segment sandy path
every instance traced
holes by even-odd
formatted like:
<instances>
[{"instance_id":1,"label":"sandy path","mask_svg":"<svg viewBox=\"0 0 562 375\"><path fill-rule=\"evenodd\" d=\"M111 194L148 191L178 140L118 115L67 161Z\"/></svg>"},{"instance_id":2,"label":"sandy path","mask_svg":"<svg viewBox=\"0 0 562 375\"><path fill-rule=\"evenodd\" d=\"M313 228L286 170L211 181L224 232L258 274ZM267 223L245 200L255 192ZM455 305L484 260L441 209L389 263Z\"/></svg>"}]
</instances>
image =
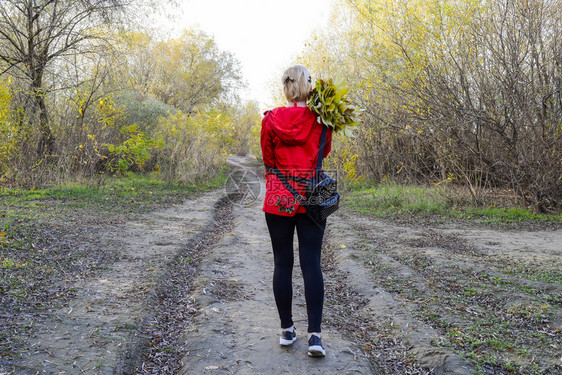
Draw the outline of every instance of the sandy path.
<instances>
[{"instance_id":1,"label":"sandy path","mask_svg":"<svg viewBox=\"0 0 562 375\"><path fill-rule=\"evenodd\" d=\"M387 221L352 215L343 210L330 217L324 252L325 283L327 288L323 339L327 352L325 359L307 357L306 328L307 324L302 280L297 256L294 273L295 296L293 311L299 339L289 348L279 346L279 323L272 292L273 261L270 241L261 207L264 190L261 172L255 172L250 161L243 158L231 158L230 163L244 181L235 181L226 189L241 188L231 209L231 228L204 249L205 256L187 283L174 286L188 293L178 308L192 314L173 333L183 368L179 372L158 368L138 373L195 375L204 374L445 374L469 375L474 369L448 346L436 346L435 342L445 342L444 333L420 318L419 301L408 301L382 284L391 279L390 288L398 287L402 279L416 286L417 299L431 295L447 297L444 289L439 290L427 276L442 274L444 283L450 271L456 267L466 273L450 273L463 285L469 283L468 272L490 272L489 264L537 264L562 265L562 231L539 232L507 231L450 226L432 227L401 225ZM77 286L76 296L63 308L48 314L33 323L38 329L27 341L27 349L3 368L0 363L0 374L129 374L142 366L147 347L147 325L159 319L158 288L165 286L174 259L198 242L217 222L214 216L217 202L225 197L223 189L199 195L183 203L111 229L99 243L120 255L118 260L98 275ZM560 286L535 282L531 286L553 293L560 293ZM561 329L562 319L559 313L549 323ZM508 280L519 280L518 275L501 275ZM437 302L435 312L448 316ZM499 265L494 272L503 272Z\"/></svg>"},{"instance_id":2,"label":"sandy path","mask_svg":"<svg viewBox=\"0 0 562 375\"><path fill-rule=\"evenodd\" d=\"M549 319L531 329L539 331L544 330L561 342L562 316L556 302L539 302L543 293L559 297L562 293L561 284L529 280L518 270L530 268L541 270L549 269L562 270L562 230L549 231L498 230L449 224L437 226L402 224L391 221L353 215L348 212L339 212L332 217L332 248L345 247L338 250L338 268L348 275L348 285L366 298L364 321L373 323L372 336L393 337L378 349L389 357L402 352L422 368L431 369L436 374L471 374L475 370L471 364L460 358L451 345L435 345L435 343L448 343L450 338L443 329L428 324L427 312L435 313L450 324L466 321L466 315L494 317L494 308L499 312L515 307L542 303L554 312ZM459 305L461 310L451 310L456 306L450 302L467 291L473 284L482 287L476 292L485 296L494 295L497 305L490 304L491 313L485 315L477 299L465 298ZM540 360L549 368L544 374L550 374L553 368L562 368L562 358L555 353L560 347L555 343L549 344L553 355ZM480 280L487 275L493 280L487 286ZM399 346L392 348L392 341L400 342ZM384 322L393 328L386 330ZM390 353L385 352L390 347Z\"/></svg>"},{"instance_id":3,"label":"sandy path","mask_svg":"<svg viewBox=\"0 0 562 375\"><path fill-rule=\"evenodd\" d=\"M29 340L28 350L4 373L25 374L107 374L122 373L123 352L131 349L130 344L138 334L141 318L148 313L147 309L151 296L168 263L188 240L211 222L213 205L223 194L219 191L214 191L164 210L147 215L138 221L132 221L105 233L101 243L120 255L118 260L99 276L77 286L76 296L67 306L44 317L44 321L35 321L40 330Z\"/></svg>"},{"instance_id":4,"label":"sandy path","mask_svg":"<svg viewBox=\"0 0 562 375\"><path fill-rule=\"evenodd\" d=\"M165 284L168 269L173 259L214 224L214 206L225 195L223 189L198 196L168 209L155 212L107 231L99 243L119 254L119 259L98 276L78 285L75 297L62 308L45 315L42 320L34 323L39 329L28 340L27 350L4 368L0 367L0 374L129 374L142 367L144 346L148 338L143 326L157 318L155 295L157 288ZM277 313L272 294L272 251L259 196L250 196L242 205L234 204L232 210L234 226L210 251L209 255L203 260L189 300L196 304L185 306L185 310L199 310L194 320L185 323L183 332L178 332L180 345L185 345L182 374L228 373L237 374L281 374L288 373L327 374L372 374L367 358L361 355L359 348L336 331L325 328L324 340L328 355L323 359L309 358L306 353L306 314L298 258L295 267L295 290L294 313L299 338L291 348L280 347ZM243 171L252 169L244 164L247 160L235 158L232 166ZM152 371L160 374L175 373L158 367ZM264 189L262 184L252 188L257 194Z\"/></svg>"},{"instance_id":5,"label":"sandy path","mask_svg":"<svg viewBox=\"0 0 562 375\"><path fill-rule=\"evenodd\" d=\"M281 347L278 342L279 324L271 286L273 269L271 246L261 207L261 201L248 207L234 206L235 229L223 239L202 267L200 276L196 282L198 297L202 312L195 323L196 328L186 333L189 353L184 359L185 366L182 374L213 374L226 372L230 374L370 374L371 370L367 358L353 355L361 351L355 344L343 338L337 331L328 328L323 331L323 339L327 352L327 358L315 359L307 357L306 328L306 313L303 293L295 295L293 311L298 338L290 348ZM302 285L302 279L297 261L294 273L294 286Z\"/></svg>"}]
</instances>

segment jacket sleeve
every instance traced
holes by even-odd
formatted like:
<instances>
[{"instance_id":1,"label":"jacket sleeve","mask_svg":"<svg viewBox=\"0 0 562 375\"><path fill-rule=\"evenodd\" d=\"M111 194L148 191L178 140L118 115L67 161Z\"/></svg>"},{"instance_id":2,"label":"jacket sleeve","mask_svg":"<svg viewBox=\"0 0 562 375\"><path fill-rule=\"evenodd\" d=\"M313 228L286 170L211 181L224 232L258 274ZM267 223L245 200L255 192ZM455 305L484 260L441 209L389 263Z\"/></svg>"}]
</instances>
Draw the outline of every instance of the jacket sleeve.
<instances>
[{"instance_id":1,"label":"jacket sleeve","mask_svg":"<svg viewBox=\"0 0 562 375\"><path fill-rule=\"evenodd\" d=\"M261 141L260 139L263 160L264 164L268 166L275 167L274 147L273 140L273 135L272 130L269 126L267 122L267 117L268 119L269 112L267 112L262 121L261 136Z\"/></svg>"}]
</instances>

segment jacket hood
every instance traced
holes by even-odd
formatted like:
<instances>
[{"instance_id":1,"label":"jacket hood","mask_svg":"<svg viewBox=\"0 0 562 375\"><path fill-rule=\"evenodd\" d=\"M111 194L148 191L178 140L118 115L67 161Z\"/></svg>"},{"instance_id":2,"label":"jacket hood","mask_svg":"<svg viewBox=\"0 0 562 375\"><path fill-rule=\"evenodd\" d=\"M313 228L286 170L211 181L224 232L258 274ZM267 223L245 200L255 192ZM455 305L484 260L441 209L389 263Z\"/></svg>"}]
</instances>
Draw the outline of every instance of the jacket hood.
<instances>
[{"instance_id":1,"label":"jacket hood","mask_svg":"<svg viewBox=\"0 0 562 375\"><path fill-rule=\"evenodd\" d=\"M266 120L271 127L276 136L277 136L285 143L291 145L302 145L308 140L311 132L316 122L317 122L316 117L308 107L279 107L269 112Z\"/></svg>"}]
</instances>

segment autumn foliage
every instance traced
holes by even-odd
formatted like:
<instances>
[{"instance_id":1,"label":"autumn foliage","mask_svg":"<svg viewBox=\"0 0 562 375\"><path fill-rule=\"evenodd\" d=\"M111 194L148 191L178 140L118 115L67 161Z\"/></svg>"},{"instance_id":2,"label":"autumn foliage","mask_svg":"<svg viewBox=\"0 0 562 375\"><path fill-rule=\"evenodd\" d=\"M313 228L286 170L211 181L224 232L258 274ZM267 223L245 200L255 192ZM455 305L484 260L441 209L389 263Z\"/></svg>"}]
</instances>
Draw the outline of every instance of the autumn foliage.
<instances>
[{"instance_id":1,"label":"autumn foliage","mask_svg":"<svg viewBox=\"0 0 562 375\"><path fill-rule=\"evenodd\" d=\"M541 211L558 210L562 205L562 3L558 1L536 0L463 1L459 0L415 0L406 2L383 0L349 0L339 4L328 29L308 43L300 60L322 77L343 76L351 86L353 99L366 109L365 120L356 141L341 148L357 156L355 165L361 173L374 180L394 179L436 184L451 183L465 185L471 192L475 201L479 201L482 191L491 188L510 189L525 202Z\"/></svg>"},{"instance_id":2,"label":"autumn foliage","mask_svg":"<svg viewBox=\"0 0 562 375\"><path fill-rule=\"evenodd\" d=\"M225 164L226 155L231 151L240 153L243 137L236 133L241 130L231 124L240 117L249 116L254 126L260 121L256 106L240 104L235 92L242 86L239 63L231 53L220 50L212 37L199 30L185 30L176 38L159 38L152 32L128 22L137 2L124 2L117 0L111 2L54 0L35 7L36 2L28 0L11 0L0 3L0 168L0 183L37 187L76 179L144 171L162 172L164 177L174 181L195 182L213 177ZM22 38L27 39L25 47L17 43Z\"/></svg>"}]
</instances>

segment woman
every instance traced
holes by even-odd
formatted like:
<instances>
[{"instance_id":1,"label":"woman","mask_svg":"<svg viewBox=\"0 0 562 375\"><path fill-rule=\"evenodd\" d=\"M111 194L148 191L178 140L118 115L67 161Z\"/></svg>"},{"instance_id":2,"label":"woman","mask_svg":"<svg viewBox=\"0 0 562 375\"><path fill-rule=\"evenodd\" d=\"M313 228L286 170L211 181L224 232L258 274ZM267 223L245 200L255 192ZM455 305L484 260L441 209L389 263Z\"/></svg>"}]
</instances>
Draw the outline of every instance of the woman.
<instances>
[{"instance_id":1,"label":"woman","mask_svg":"<svg viewBox=\"0 0 562 375\"><path fill-rule=\"evenodd\" d=\"M322 242L326 221L318 222L311 220L306 213L306 208L298 203L271 168L279 169L293 187L302 195L303 189L291 177L307 177L316 165L323 125L318 123L316 115L306 105L312 89L312 80L309 72L303 65L295 65L285 71L282 78L284 93L288 101L288 107L279 107L267 112L262 122L261 145L266 172L266 194L263 208L272 243L274 262L273 289L282 329L280 345L291 345L296 339L295 327L292 318L292 273L294 260L293 249L293 240L295 229L298 237L300 266L303 274L308 320L308 355L316 357L324 357L326 352L321 343L321 326L324 291L323 277L320 265ZM327 156L331 148L332 131L328 129L323 157Z\"/></svg>"}]
</instances>

